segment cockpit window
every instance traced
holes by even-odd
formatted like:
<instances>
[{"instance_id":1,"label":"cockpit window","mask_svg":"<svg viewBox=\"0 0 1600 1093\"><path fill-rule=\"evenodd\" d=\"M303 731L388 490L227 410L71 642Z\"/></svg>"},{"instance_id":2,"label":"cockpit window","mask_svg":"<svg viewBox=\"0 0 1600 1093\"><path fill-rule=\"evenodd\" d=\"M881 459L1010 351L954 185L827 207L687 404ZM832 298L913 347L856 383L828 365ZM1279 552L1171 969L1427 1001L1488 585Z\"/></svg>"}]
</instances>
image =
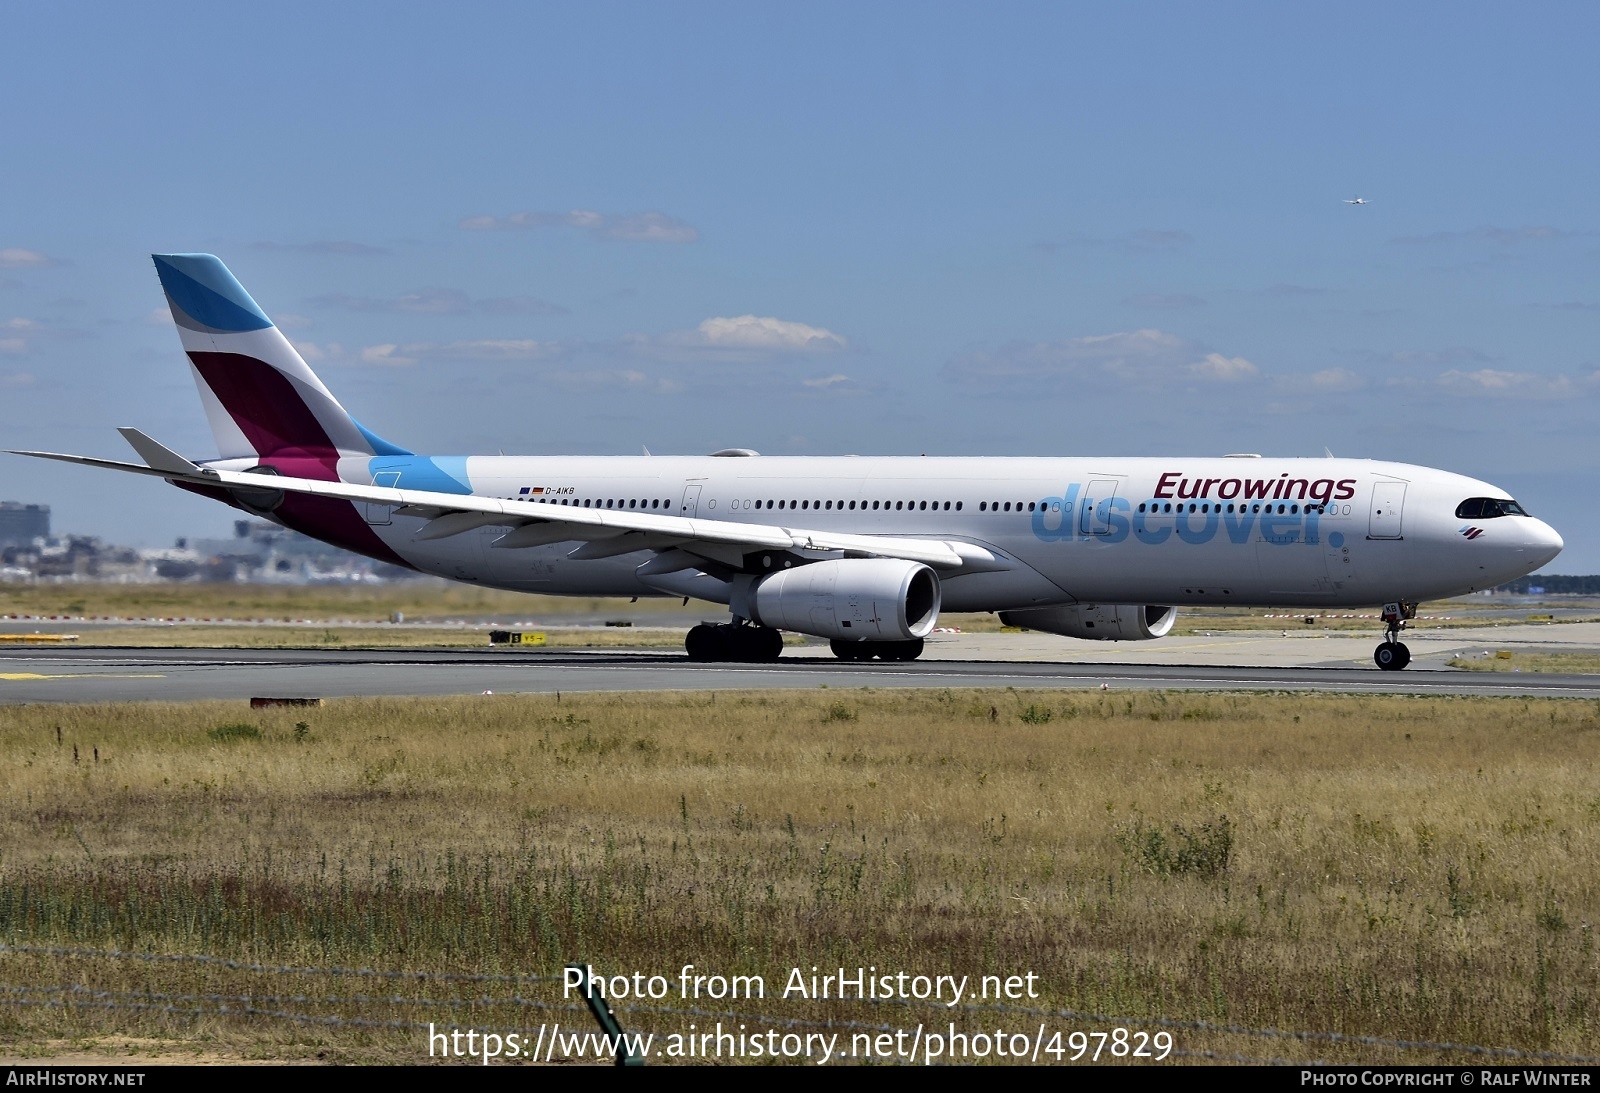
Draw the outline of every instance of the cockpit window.
<instances>
[{"instance_id":1,"label":"cockpit window","mask_svg":"<svg viewBox=\"0 0 1600 1093\"><path fill-rule=\"evenodd\" d=\"M1528 515L1518 502L1510 499L1488 498L1469 498L1461 503L1456 510L1456 517L1464 519L1487 519L1511 515L1524 516Z\"/></svg>"}]
</instances>

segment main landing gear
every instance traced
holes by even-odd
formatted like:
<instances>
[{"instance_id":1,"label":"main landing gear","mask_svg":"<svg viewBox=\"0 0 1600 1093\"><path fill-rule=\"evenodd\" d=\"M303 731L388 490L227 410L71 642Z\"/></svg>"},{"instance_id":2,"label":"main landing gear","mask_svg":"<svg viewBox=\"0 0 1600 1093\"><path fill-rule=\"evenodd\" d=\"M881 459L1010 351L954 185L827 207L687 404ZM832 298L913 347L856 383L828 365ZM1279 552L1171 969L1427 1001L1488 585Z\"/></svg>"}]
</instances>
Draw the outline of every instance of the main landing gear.
<instances>
[{"instance_id":1,"label":"main landing gear","mask_svg":"<svg viewBox=\"0 0 1600 1093\"><path fill-rule=\"evenodd\" d=\"M1403 670L1410 662L1412 656L1407 646L1398 639L1407 621L1415 618L1417 603L1401 601L1384 604L1382 618L1386 625L1386 634L1383 642L1378 645L1374 653L1374 662L1381 669L1387 671Z\"/></svg>"},{"instance_id":2,"label":"main landing gear","mask_svg":"<svg viewBox=\"0 0 1600 1093\"><path fill-rule=\"evenodd\" d=\"M698 661L743 662L773 662L781 658L783 638L777 629L749 624L724 624L716 625L702 623L691 628L686 637L685 646L690 659Z\"/></svg>"},{"instance_id":3,"label":"main landing gear","mask_svg":"<svg viewBox=\"0 0 1600 1093\"><path fill-rule=\"evenodd\" d=\"M830 643L831 650L838 659L846 661L868 661L876 657L886 661L909 661L917 659L924 649L924 640L920 638L898 641L864 641L833 639Z\"/></svg>"}]
</instances>

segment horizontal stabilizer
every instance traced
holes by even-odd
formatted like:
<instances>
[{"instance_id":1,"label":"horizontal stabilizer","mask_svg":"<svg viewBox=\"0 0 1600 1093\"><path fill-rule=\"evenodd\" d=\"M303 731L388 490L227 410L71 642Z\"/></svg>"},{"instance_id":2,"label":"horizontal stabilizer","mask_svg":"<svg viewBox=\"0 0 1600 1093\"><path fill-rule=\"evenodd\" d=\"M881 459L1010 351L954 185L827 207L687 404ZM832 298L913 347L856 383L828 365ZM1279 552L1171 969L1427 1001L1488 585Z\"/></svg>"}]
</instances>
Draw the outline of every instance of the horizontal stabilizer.
<instances>
[{"instance_id":1,"label":"horizontal stabilizer","mask_svg":"<svg viewBox=\"0 0 1600 1093\"><path fill-rule=\"evenodd\" d=\"M202 476L207 473L204 469L174 452L137 429L122 427L117 430L143 460L153 469L165 473L184 476Z\"/></svg>"}]
</instances>

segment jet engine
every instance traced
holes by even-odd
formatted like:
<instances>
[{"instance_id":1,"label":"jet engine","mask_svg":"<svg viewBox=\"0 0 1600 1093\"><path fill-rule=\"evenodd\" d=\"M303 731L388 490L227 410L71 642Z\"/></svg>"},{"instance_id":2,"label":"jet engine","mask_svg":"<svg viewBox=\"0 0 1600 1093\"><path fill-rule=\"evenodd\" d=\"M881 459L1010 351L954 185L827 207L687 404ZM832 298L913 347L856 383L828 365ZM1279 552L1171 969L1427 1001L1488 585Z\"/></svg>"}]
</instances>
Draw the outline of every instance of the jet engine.
<instances>
[{"instance_id":1,"label":"jet engine","mask_svg":"<svg viewBox=\"0 0 1600 1093\"><path fill-rule=\"evenodd\" d=\"M1177 615L1177 608L1168 606L1078 604L1069 606L1003 611L998 615L1005 625L1090 640L1145 640L1163 637L1170 632Z\"/></svg>"},{"instance_id":2,"label":"jet engine","mask_svg":"<svg viewBox=\"0 0 1600 1093\"><path fill-rule=\"evenodd\" d=\"M935 626L941 603L940 583L934 571L921 563L895 559L843 559L810 563L766 576L754 585L748 597L749 618L760 625L836 639L903 641L925 637Z\"/></svg>"}]
</instances>

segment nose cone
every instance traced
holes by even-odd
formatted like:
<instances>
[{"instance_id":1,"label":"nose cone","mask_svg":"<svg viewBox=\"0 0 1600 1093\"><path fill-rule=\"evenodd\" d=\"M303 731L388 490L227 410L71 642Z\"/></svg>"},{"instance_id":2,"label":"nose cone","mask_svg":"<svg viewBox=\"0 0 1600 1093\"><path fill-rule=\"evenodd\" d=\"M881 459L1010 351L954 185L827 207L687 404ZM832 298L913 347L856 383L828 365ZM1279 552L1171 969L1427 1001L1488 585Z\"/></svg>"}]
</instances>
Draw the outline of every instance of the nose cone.
<instances>
[{"instance_id":1,"label":"nose cone","mask_svg":"<svg viewBox=\"0 0 1600 1093\"><path fill-rule=\"evenodd\" d=\"M1527 526L1523 531L1524 546L1523 550L1532 571L1542 567L1559 555L1564 547L1564 540L1555 530L1541 520L1531 517L1526 520Z\"/></svg>"}]
</instances>

